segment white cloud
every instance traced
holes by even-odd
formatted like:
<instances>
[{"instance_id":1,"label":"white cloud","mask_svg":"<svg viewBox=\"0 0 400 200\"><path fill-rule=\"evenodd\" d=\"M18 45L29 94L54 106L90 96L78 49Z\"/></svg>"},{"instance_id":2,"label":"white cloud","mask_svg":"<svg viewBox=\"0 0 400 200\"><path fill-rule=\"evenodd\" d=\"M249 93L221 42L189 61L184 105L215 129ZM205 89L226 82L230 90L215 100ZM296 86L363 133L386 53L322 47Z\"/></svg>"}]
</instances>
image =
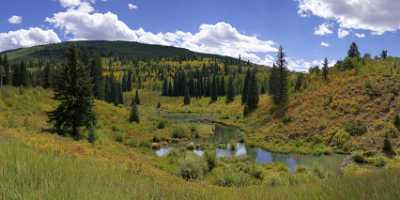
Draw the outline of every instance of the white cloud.
<instances>
[{"instance_id":1,"label":"white cloud","mask_svg":"<svg viewBox=\"0 0 400 200\"><path fill-rule=\"evenodd\" d=\"M323 36L324 35L332 34L334 32L331 29L332 25L325 23L324 23L320 25L314 29L314 34L317 35Z\"/></svg>"},{"instance_id":2,"label":"white cloud","mask_svg":"<svg viewBox=\"0 0 400 200\"><path fill-rule=\"evenodd\" d=\"M400 1L386 0L297 0L299 3L299 8L298 13L302 16L307 16L314 15L328 20L332 20L337 22L341 28L346 29L366 30L376 34L382 34L389 31L396 31L400 29L400 6Z\"/></svg>"},{"instance_id":3,"label":"white cloud","mask_svg":"<svg viewBox=\"0 0 400 200\"><path fill-rule=\"evenodd\" d=\"M131 28L125 23L119 19L117 15L111 12L101 13L76 9L69 9L63 12L56 13L51 17L46 19L47 22L62 30L73 40L108 40L113 41L117 40L132 41L153 44L167 45L185 48L199 52L210 53L236 57L240 55L245 59L249 59L254 62L261 63L271 63L271 58L266 54L277 51L275 42L267 40L262 40L254 36L244 34L239 32L236 28L229 24L224 22L220 22L215 24L204 24L199 27L199 31L194 33L179 31L174 32L158 33L148 32L141 28L135 29Z\"/></svg>"},{"instance_id":4,"label":"white cloud","mask_svg":"<svg viewBox=\"0 0 400 200\"><path fill-rule=\"evenodd\" d=\"M63 6L65 8L76 7L80 5L81 4L81 0L59 0L59 1L62 7Z\"/></svg>"},{"instance_id":5,"label":"white cloud","mask_svg":"<svg viewBox=\"0 0 400 200\"><path fill-rule=\"evenodd\" d=\"M29 29L22 29L15 31L11 31L3 33L0 33L0 51L24 47L30 47L32 46L52 43L57 43L61 42L61 41L56 33L52 30L44 30L40 28L31 28Z\"/></svg>"},{"instance_id":6,"label":"white cloud","mask_svg":"<svg viewBox=\"0 0 400 200\"><path fill-rule=\"evenodd\" d=\"M137 10L138 8L138 6L131 3L128 4L128 9L131 10Z\"/></svg>"},{"instance_id":7,"label":"white cloud","mask_svg":"<svg viewBox=\"0 0 400 200\"><path fill-rule=\"evenodd\" d=\"M342 39L348 36L350 33L348 30L343 29L339 28L338 31L338 36L341 40Z\"/></svg>"},{"instance_id":8,"label":"white cloud","mask_svg":"<svg viewBox=\"0 0 400 200\"><path fill-rule=\"evenodd\" d=\"M365 34L361 33L355 33L355 36L359 38L365 38L366 37Z\"/></svg>"},{"instance_id":9,"label":"white cloud","mask_svg":"<svg viewBox=\"0 0 400 200\"><path fill-rule=\"evenodd\" d=\"M330 45L330 44L325 42L321 42L320 45L323 47L329 47Z\"/></svg>"},{"instance_id":10,"label":"white cloud","mask_svg":"<svg viewBox=\"0 0 400 200\"><path fill-rule=\"evenodd\" d=\"M21 16L14 16L16 15L12 16L8 19L8 22L11 24L18 24L22 23L23 19Z\"/></svg>"}]
</instances>

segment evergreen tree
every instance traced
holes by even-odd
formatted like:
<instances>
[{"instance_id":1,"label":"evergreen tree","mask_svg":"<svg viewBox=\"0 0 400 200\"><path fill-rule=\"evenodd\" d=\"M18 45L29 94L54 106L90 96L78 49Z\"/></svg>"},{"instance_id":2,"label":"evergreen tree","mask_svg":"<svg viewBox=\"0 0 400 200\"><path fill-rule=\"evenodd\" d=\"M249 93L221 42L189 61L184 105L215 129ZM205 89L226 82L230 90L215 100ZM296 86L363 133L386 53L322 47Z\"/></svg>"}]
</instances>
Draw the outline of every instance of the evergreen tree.
<instances>
[{"instance_id":1,"label":"evergreen tree","mask_svg":"<svg viewBox=\"0 0 400 200\"><path fill-rule=\"evenodd\" d=\"M189 88L186 84L185 88L184 103L184 105L190 105L191 101L190 97L190 93Z\"/></svg>"},{"instance_id":2,"label":"evergreen tree","mask_svg":"<svg viewBox=\"0 0 400 200\"><path fill-rule=\"evenodd\" d=\"M3 60L2 58L4 73L4 77L3 81L4 85L9 85L13 84L11 82L11 78L10 65L8 61L8 56L6 55L4 55Z\"/></svg>"},{"instance_id":3,"label":"evergreen tree","mask_svg":"<svg viewBox=\"0 0 400 200\"><path fill-rule=\"evenodd\" d=\"M279 110L285 112L288 101L288 71L286 67L287 63L286 59L285 58L285 54L282 47L279 47L279 49L276 62L277 70L273 76L274 81L272 86L274 87L273 92L273 102L277 105L279 105Z\"/></svg>"},{"instance_id":4,"label":"evergreen tree","mask_svg":"<svg viewBox=\"0 0 400 200\"><path fill-rule=\"evenodd\" d=\"M104 100L105 98L105 83L103 75L103 69L101 60L100 56L96 56L90 63L90 67L91 75L93 82L93 91L94 97L100 100Z\"/></svg>"},{"instance_id":5,"label":"evergreen tree","mask_svg":"<svg viewBox=\"0 0 400 200\"><path fill-rule=\"evenodd\" d=\"M132 107L130 115L129 121L132 122L140 123L139 110L139 106L137 104L133 104Z\"/></svg>"},{"instance_id":6,"label":"evergreen tree","mask_svg":"<svg viewBox=\"0 0 400 200\"><path fill-rule=\"evenodd\" d=\"M328 60L326 57L324 60L322 71L323 80L326 81L328 81L329 65Z\"/></svg>"},{"instance_id":7,"label":"evergreen tree","mask_svg":"<svg viewBox=\"0 0 400 200\"><path fill-rule=\"evenodd\" d=\"M254 68L254 69L251 73L248 85L248 92L246 104L248 108L248 112L252 112L257 109L259 102L259 90L257 81L256 76L256 68Z\"/></svg>"},{"instance_id":8,"label":"evergreen tree","mask_svg":"<svg viewBox=\"0 0 400 200\"><path fill-rule=\"evenodd\" d=\"M391 156L397 155L396 154L396 153L393 148L390 140L388 134L386 134L385 137L383 147L383 151L386 155Z\"/></svg>"},{"instance_id":9,"label":"evergreen tree","mask_svg":"<svg viewBox=\"0 0 400 200\"><path fill-rule=\"evenodd\" d=\"M383 50L381 54L381 58L384 59L386 59L388 55L388 50Z\"/></svg>"},{"instance_id":10,"label":"evergreen tree","mask_svg":"<svg viewBox=\"0 0 400 200\"><path fill-rule=\"evenodd\" d=\"M226 95L225 86L225 80L224 76L221 76L220 80L219 89L219 96L224 96Z\"/></svg>"},{"instance_id":11,"label":"evergreen tree","mask_svg":"<svg viewBox=\"0 0 400 200\"><path fill-rule=\"evenodd\" d=\"M166 79L165 77L163 83L162 96L168 96L169 95L168 88L169 85L167 77Z\"/></svg>"},{"instance_id":12,"label":"evergreen tree","mask_svg":"<svg viewBox=\"0 0 400 200\"><path fill-rule=\"evenodd\" d=\"M88 128L96 124L95 114L93 111L93 104L94 104L92 92L92 81L90 77L89 70L79 62L79 54L77 49L75 46L71 46L66 53L67 62L62 68L54 89L55 93L54 99L60 101L59 106L53 111L49 113L49 122L54 124L54 127L58 134L63 135L70 135L76 139L81 139L80 127L84 127Z\"/></svg>"},{"instance_id":13,"label":"evergreen tree","mask_svg":"<svg viewBox=\"0 0 400 200\"><path fill-rule=\"evenodd\" d=\"M211 88L210 92L211 102L216 102L218 100L218 96L217 92L218 88L217 87L217 80L216 75L214 75L212 81L211 87L210 90Z\"/></svg>"},{"instance_id":14,"label":"evergreen tree","mask_svg":"<svg viewBox=\"0 0 400 200\"><path fill-rule=\"evenodd\" d=\"M360 54L357 44L354 42L353 42L350 47L348 51L348 57L351 58L360 58Z\"/></svg>"},{"instance_id":15,"label":"evergreen tree","mask_svg":"<svg viewBox=\"0 0 400 200\"><path fill-rule=\"evenodd\" d=\"M133 79L132 81L133 77L133 72L130 70L128 70L127 81L127 90L128 92L132 90L132 85Z\"/></svg>"},{"instance_id":16,"label":"evergreen tree","mask_svg":"<svg viewBox=\"0 0 400 200\"><path fill-rule=\"evenodd\" d=\"M142 104L141 103L139 95L139 92L140 91L136 90L134 101L134 104L138 105Z\"/></svg>"},{"instance_id":17,"label":"evergreen tree","mask_svg":"<svg viewBox=\"0 0 400 200\"><path fill-rule=\"evenodd\" d=\"M248 69L246 75L243 86L242 94L241 101L242 99L242 104L245 104L247 100L248 91L250 78L251 74L250 69Z\"/></svg>"},{"instance_id":18,"label":"evergreen tree","mask_svg":"<svg viewBox=\"0 0 400 200\"><path fill-rule=\"evenodd\" d=\"M233 76L229 76L228 86L226 94L226 102L229 103L233 102L235 97L234 79L234 77Z\"/></svg>"},{"instance_id":19,"label":"evergreen tree","mask_svg":"<svg viewBox=\"0 0 400 200\"><path fill-rule=\"evenodd\" d=\"M269 91L268 91L271 96L275 96L277 93L277 89L279 82L279 78L278 69L275 64L274 62L272 69L271 68L271 73L269 79Z\"/></svg>"},{"instance_id":20,"label":"evergreen tree","mask_svg":"<svg viewBox=\"0 0 400 200\"><path fill-rule=\"evenodd\" d=\"M97 141L97 137L98 137L96 133L95 127L92 125L91 127L90 125L88 136L88 142L92 144L93 144Z\"/></svg>"},{"instance_id":21,"label":"evergreen tree","mask_svg":"<svg viewBox=\"0 0 400 200\"><path fill-rule=\"evenodd\" d=\"M46 63L45 67L44 68L43 72L42 87L46 89L51 88L52 86L52 74L51 67L49 63Z\"/></svg>"}]
</instances>

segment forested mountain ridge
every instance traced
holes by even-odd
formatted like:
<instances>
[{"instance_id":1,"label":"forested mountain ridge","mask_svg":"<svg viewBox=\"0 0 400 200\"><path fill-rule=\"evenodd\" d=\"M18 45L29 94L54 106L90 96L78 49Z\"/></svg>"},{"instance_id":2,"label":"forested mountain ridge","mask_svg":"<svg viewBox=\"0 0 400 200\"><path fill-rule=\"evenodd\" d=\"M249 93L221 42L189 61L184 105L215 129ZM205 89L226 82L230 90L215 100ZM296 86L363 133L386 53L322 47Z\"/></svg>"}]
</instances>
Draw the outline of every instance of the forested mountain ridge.
<instances>
[{"instance_id":1,"label":"forested mountain ridge","mask_svg":"<svg viewBox=\"0 0 400 200\"><path fill-rule=\"evenodd\" d=\"M130 59L185 59L208 58L224 59L233 62L238 59L225 56L216 55L194 52L187 49L170 46L155 45L124 41L73 41L69 42L66 42L36 46L27 48L23 48L5 51L0 53L1 56L7 55L10 61L33 60L41 60L46 61L51 60L55 61L63 60L66 49L71 45L75 45L80 51L88 55L88 56L96 54L102 57L116 57Z\"/></svg>"}]
</instances>

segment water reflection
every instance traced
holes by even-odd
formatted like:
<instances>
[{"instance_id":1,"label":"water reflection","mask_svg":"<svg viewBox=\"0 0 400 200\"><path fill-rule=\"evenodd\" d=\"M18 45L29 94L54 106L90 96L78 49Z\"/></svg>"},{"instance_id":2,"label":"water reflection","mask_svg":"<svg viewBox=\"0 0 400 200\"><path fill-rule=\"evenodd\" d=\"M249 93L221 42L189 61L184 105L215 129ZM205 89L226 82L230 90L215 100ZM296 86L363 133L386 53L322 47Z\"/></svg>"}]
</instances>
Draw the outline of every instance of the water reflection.
<instances>
[{"instance_id":1,"label":"water reflection","mask_svg":"<svg viewBox=\"0 0 400 200\"><path fill-rule=\"evenodd\" d=\"M163 147L155 151L156 155L159 157L164 157L168 155L172 150L172 148L170 147Z\"/></svg>"}]
</instances>

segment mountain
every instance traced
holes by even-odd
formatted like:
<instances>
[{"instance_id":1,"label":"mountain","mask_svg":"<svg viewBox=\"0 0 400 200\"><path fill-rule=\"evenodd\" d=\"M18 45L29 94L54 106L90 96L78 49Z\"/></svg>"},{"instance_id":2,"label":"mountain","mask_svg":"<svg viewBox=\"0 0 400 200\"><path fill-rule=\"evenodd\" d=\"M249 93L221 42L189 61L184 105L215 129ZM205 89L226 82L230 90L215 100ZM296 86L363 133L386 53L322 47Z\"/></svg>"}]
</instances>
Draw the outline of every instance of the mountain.
<instances>
[{"instance_id":1,"label":"mountain","mask_svg":"<svg viewBox=\"0 0 400 200\"><path fill-rule=\"evenodd\" d=\"M59 60L64 58L64 53L67 47L71 45L76 45L81 52L85 52L88 54L98 54L104 57L124 57L136 59L170 58L192 58L196 57L225 59L231 61L237 61L239 60L231 57L193 52L187 49L168 46L145 44L136 42L118 41L74 41L72 42L65 42L61 43L36 46L28 48L23 48L1 52L0 55L7 55L10 61L21 60Z\"/></svg>"}]
</instances>

